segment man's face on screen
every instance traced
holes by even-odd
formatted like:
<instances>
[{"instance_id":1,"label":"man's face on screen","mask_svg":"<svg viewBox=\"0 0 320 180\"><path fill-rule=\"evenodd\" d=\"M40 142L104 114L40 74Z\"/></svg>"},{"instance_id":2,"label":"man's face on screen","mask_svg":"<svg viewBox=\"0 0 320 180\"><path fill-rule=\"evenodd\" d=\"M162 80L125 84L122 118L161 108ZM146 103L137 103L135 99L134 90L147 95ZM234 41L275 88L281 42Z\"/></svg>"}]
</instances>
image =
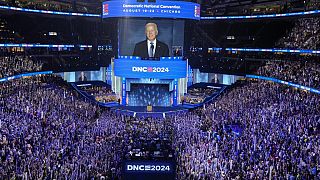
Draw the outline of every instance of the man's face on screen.
<instances>
[{"instance_id":1,"label":"man's face on screen","mask_svg":"<svg viewBox=\"0 0 320 180\"><path fill-rule=\"evenodd\" d=\"M156 39L157 33L157 32L154 26L147 26L146 31L146 35L148 40L152 41Z\"/></svg>"}]
</instances>

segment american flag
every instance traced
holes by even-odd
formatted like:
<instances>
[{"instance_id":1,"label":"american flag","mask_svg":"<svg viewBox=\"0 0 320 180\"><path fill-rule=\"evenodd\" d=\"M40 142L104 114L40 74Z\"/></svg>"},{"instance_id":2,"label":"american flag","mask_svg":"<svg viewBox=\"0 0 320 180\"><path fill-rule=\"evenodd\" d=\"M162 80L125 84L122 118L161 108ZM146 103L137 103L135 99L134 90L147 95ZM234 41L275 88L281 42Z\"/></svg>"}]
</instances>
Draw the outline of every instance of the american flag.
<instances>
[{"instance_id":1,"label":"american flag","mask_svg":"<svg viewBox=\"0 0 320 180\"><path fill-rule=\"evenodd\" d=\"M194 16L196 17L200 17L200 6L195 6L195 12Z\"/></svg>"},{"instance_id":2,"label":"american flag","mask_svg":"<svg viewBox=\"0 0 320 180\"><path fill-rule=\"evenodd\" d=\"M103 15L108 15L109 13L109 5L107 4L103 4Z\"/></svg>"}]
</instances>

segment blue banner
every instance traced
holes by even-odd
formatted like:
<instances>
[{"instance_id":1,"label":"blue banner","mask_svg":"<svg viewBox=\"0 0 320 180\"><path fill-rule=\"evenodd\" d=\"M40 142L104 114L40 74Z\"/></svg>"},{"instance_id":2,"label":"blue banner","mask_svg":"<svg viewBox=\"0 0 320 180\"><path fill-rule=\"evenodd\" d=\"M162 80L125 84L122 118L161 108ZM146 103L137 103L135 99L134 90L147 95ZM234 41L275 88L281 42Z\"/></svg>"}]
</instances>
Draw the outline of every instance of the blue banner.
<instances>
[{"instance_id":1,"label":"blue banner","mask_svg":"<svg viewBox=\"0 0 320 180\"><path fill-rule=\"evenodd\" d=\"M149 2L138 2L135 0L125 0L127 1L122 0L118 1L119 0L113 0L111 1L107 1L103 3L102 7L103 13L102 11L103 18L118 17L142 17L151 18L149 17L158 18L174 18L191 19L200 20L200 5L196 3L180 1L163 1L159 0L155 3Z\"/></svg>"},{"instance_id":2,"label":"blue banner","mask_svg":"<svg viewBox=\"0 0 320 180\"><path fill-rule=\"evenodd\" d=\"M114 68L115 76L130 78L148 78L163 79L167 79L186 78L187 74L187 65L186 61L156 61L136 60L120 59L116 59L114 62Z\"/></svg>"},{"instance_id":3,"label":"blue banner","mask_svg":"<svg viewBox=\"0 0 320 180\"><path fill-rule=\"evenodd\" d=\"M63 45L47 44L0 44L0 47L18 47L35 48L73 48L77 46L79 46L81 48L91 48L94 46L90 45Z\"/></svg>"}]
</instances>

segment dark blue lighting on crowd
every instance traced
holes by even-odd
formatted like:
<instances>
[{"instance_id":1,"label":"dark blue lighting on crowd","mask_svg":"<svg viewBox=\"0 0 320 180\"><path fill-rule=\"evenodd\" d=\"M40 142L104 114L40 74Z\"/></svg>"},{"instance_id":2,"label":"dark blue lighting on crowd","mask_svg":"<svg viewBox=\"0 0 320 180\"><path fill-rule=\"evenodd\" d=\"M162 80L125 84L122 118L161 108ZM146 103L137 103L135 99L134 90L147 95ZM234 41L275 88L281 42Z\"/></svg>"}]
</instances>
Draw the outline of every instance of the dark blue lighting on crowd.
<instances>
[{"instance_id":1,"label":"dark blue lighting on crowd","mask_svg":"<svg viewBox=\"0 0 320 180\"><path fill-rule=\"evenodd\" d=\"M271 18L286 17L293 16L308 15L319 14L320 12L320 10L313 10L315 11L298 12L289 13L279 14L273 14L261 15L257 15L239 16L226 16L208 17L201 17L202 20L217 20L234 19L247 19L264 18Z\"/></svg>"},{"instance_id":2,"label":"dark blue lighting on crowd","mask_svg":"<svg viewBox=\"0 0 320 180\"><path fill-rule=\"evenodd\" d=\"M320 94L320 90L316 89L301 85L289 82L288 82L274 78L261 76L253 75L246 75L247 78L259 79L264 80L275 82L275 83L279 83L294 87L300 89L312 92L319 94Z\"/></svg>"},{"instance_id":3,"label":"dark blue lighting on crowd","mask_svg":"<svg viewBox=\"0 0 320 180\"><path fill-rule=\"evenodd\" d=\"M54 11L46 10L41 10L29 9L16 7L4 6L0 6L0 9L3 9L12 10L25 12L40 13L46 14L61 15L72 16L76 16L93 17L101 17L101 15L99 14L91 14L83 13L79 13L71 12L73 13L65 12Z\"/></svg>"},{"instance_id":4,"label":"dark blue lighting on crowd","mask_svg":"<svg viewBox=\"0 0 320 180\"><path fill-rule=\"evenodd\" d=\"M219 51L223 50L230 51L237 51L254 52L274 52L289 53L293 53L310 54L320 54L320 50L302 50L284 49L269 49L251 48L219 48L208 48L209 51Z\"/></svg>"}]
</instances>

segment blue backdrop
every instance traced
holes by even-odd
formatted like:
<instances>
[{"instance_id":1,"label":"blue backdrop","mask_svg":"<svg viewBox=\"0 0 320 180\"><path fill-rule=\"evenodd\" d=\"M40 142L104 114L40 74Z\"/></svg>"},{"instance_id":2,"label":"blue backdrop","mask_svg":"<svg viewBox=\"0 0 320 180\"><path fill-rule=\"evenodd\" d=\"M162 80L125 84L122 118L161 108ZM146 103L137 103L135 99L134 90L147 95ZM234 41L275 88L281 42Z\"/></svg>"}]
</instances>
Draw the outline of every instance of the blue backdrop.
<instances>
[{"instance_id":1,"label":"blue backdrop","mask_svg":"<svg viewBox=\"0 0 320 180\"><path fill-rule=\"evenodd\" d=\"M132 84L130 90L131 88L131 90L128 95L129 101L129 106L145 106L149 105L156 106L170 106L170 100L169 85L167 84Z\"/></svg>"}]
</instances>

